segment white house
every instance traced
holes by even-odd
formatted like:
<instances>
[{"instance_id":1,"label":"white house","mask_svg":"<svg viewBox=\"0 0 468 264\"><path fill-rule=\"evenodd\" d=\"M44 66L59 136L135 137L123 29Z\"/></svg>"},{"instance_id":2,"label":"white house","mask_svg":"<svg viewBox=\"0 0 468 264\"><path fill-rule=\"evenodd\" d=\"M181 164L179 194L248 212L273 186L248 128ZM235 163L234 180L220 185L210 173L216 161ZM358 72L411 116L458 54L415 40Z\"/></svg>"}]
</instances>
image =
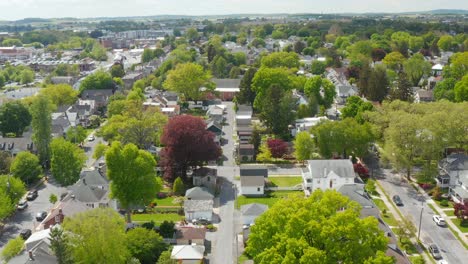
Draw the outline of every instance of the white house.
<instances>
[{"instance_id":1,"label":"white house","mask_svg":"<svg viewBox=\"0 0 468 264\"><path fill-rule=\"evenodd\" d=\"M291 135L294 136L298 133L304 131L309 131L310 129L311 128L316 125L323 121L329 120L327 117L323 116L321 117L311 117L300 119L296 119L295 122L295 127L291 129Z\"/></svg>"},{"instance_id":2,"label":"white house","mask_svg":"<svg viewBox=\"0 0 468 264\"><path fill-rule=\"evenodd\" d=\"M185 219L188 221L196 220L201 219L205 219L209 221L212 221L213 211L213 200L186 200L185 202L184 200L184 205Z\"/></svg>"},{"instance_id":3,"label":"white house","mask_svg":"<svg viewBox=\"0 0 468 264\"><path fill-rule=\"evenodd\" d=\"M252 196L259 196L264 195L265 178L268 177L268 171L266 167L262 166L252 166L244 165L240 167L241 194L247 196L251 195Z\"/></svg>"},{"instance_id":4,"label":"white house","mask_svg":"<svg viewBox=\"0 0 468 264\"><path fill-rule=\"evenodd\" d=\"M339 190L343 186L347 184L355 184L356 175L354 171L352 162L346 158L342 160L309 160L306 168L302 171L303 185L304 190L307 195L318 189L326 190L327 189L332 189Z\"/></svg>"},{"instance_id":5,"label":"white house","mask_svg":"<svg viewBox=\"0 0 468 264\"><path fill-rule=\"evenodd\" d=\"M171 259L172 259L176 260L178 264L197 264L202 263L201 261L203 260L204 256L205 247L201 245L177 245L173 247L171 254Z\"/></svg>"},{"instance_id":6,"label":"white house","mask_svg":"<svg viewBox=\"0 0 468 264\"><path fill-rule=\"evenodd\" d=\"M255 219L268 210L268 206L263 204L255 203L251 203L253 204L248 204L241 206L242 220L243 225L250 225L254 223Z\"/></svg>"}]
</instances>

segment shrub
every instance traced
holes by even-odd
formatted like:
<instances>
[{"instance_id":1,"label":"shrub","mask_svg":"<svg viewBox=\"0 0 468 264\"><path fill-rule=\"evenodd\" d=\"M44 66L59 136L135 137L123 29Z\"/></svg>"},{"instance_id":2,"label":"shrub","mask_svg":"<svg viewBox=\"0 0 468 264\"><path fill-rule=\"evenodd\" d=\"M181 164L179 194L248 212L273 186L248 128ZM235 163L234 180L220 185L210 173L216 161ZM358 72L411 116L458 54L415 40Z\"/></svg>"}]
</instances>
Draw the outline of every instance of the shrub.
<instances>
[{"instance_id":1,"label":"shrub","mask_svg":"<svg viewBox=\"0 0 468 264\"><path fill-rule=\"evenodd\" d=\"M24 240L20 237L16 237L18 238L12 239L5 245L5 246L1 254L2 258L7 262L22 251L24 247Z\"/></svg>"},{"instance_id":2,"label":"shrub","mask_svg":"<svg viewBox=\"0 0 468 264\"><path fill-rule=\"evenodd\" d=\"M437 186L437 187L433 189L432 195L435 200L440 201L442 197L442 194L439 186Z\"/></svg>"},{"instance_id":3,"label":"shrub","mask_svg":"<svg viewBox=\"0 0 468 264\"><path fill-rule=\"evenodd\" d=\"M442 200L441 202L440 200L440 205L444 207L448 207L449 205L447 200Z\"/></svg>"},{"instance_id":4,"label":"shrub","mask_svg":"<svg viewBox=\"0 0 468 264\"><path fill-rule=\"evenodd\" d=\"M280 139L271 139L271 138L267 140L268 149L269 148L271 153L274 158L280 158L287 153L288 147L287 143Z\"/></svg>"},{"instance_id":5,"label":"shrub","mask_svg":"<svg viewBox=\"0 0 468 264\"><path fill-rule=\"evenodd\" d=\"M155 226L155 222L152 220L153 221L143 223L142 226L142 227L147 229L149 230L153 230Z\"/></svg>"},{"instance_id":6,"label":"shrub","mask_svg":"<svg viewBox=\"0 0 468 264\"><path fill-rule=\"evenodd\" d=\"M167 193L161 192L159 192L157 196L157 198L162 199L167 197Z\"/></svg>"},{"instance_id":7,"label":"shrub","mask_svg":"<svg viewBox=\"0 0 468 264\"><path fill-rule=\"evenodd\" d=\"M175 179L173 187L173 192L177 195L184 195L185 193L185 187L183 182L181 178L179 177Z\"/></svg>"}]
</instances>

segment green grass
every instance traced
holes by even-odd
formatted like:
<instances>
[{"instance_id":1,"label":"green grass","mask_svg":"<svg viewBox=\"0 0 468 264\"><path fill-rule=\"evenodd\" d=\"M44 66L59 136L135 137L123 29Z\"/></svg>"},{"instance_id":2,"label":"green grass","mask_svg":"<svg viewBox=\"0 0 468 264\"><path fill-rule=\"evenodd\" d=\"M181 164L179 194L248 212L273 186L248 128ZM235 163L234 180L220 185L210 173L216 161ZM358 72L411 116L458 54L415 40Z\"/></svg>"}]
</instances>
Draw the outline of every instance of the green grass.
<instances>
[{"instance_id":1,"label":"green grass","mask_svg":"<svg viewBox=\"0 0 468 264\"><path fill-rule=\"evenodd\" d=\"M435 200L434 198L434 201L440 206L438 207L445 208L453 208L453 202L449 201L448 200L447 198L443 198L440 200ZM448 206L441 205L442 200L443 201L446 201L448 204Z\"/></svg>"},{"instance_id":2,"label":"green grass","mask_svg":"<svg viewBox=\"0 0 468 264\"><path fill-rule=\"evenodd\" d=\"M132 215L132 220L136 222L148 222L153 221L157 224L159 224L163 222L164 221L172 221L176 222L182 220L184 216L173 213L170 213L166 214L136 214Z\"/></svg>"},{"instance_id":3,"label":"green grass","mask_svg":"<svg viewBox=\"0 0 468 264\"><path fill-rule=\"evenodd\" d=\"M157 205L158 206L173 206L177 207L179 206L178 204L174 204L173 201L176 198L174 197L166 197L161 199L157 198L153 199L153 203L154 201Z\"/></svg>"},{"instance_id":4,"label":"green grass","mask_svg":"<svg viewBox=\"0 0 468 264\"><path fill-rule=\"evenodd\" d=\"M416 247L413 242L409 241L411 240L403 239L402 243L398 238L398 243L400 247L401 248L405 250L406 250L407 253L411 255L413 254L417 254L420 252L418 252Z\"/></svg>"},{"instance_id":5,"label":"green grass","mask_svg":"<svg viewBox=\"0 0 468 264\"><path fill-rule=\"evenodd\" d=\"M451 211L442 211L448 216L454 216L454 210L449 210Z\"/></svg>"},{"instance_id":6,"label":"green grass","mask_svg":"<svg viewBox=\"0 0 468 264\"><path fill-rule=\"evenodd\" d=\"M302 177L269 177L268 179L274 187L293 187L301 183L302 183Z\"/></svg>"},{"instance_id":7,"label":"green grass","mask_svg":"<svg viewBox=\"0 0 468 264\"><path fill-rule=\"evenodd\" d=\"M267 194L269 196L261 197L253 197L239 196L236 201L236 206L238 209L243 205L253 203L259 203L267 205L270 207L280 200L286 198L290 195L303 195L303 191L278 191L274 192L271 192Z\"/></svg>"},{"instance_id":8,"label":"green grass","mask_svg":"<svg viewBox=\"0 0 468 264\"><path fill-rule=\"evenodd\" d=\"M238 264L242 264L246 261L250 259L244 254L243 254L239 256L238 260Z\"/></svg>"},{"instance_id":9,"label":"green grass","mask_svg":"<svg viewBox=\"0 0 468 264\"><path fill-rule=\"evenodd\" d=\"M373 200L376 205L380 210L381 211L386 210L388 212L389 209L388 208L385 204L382 199L373 199Z\"/></svg>"},{"instance_id":10,"label":"green grass","mask_svg":"<svg viewBox=\"0 0 468 264\"><path fill-rule=\"evenodd\" d=\"M468 223L466 223L462 225L461 220L457 218L458 219L453 219L452 222L458 227L460 231L464 233L468 233Z\"/></svg>"},{"instance_id":11,"label":"green grass","mask_svg":"<svg viewBox=\"0 0 468 264\"><path fill-rule=\"evenodd\" d=\"M393 215L393 214L390 213L388 208L383 201L384 200L378 199L373 199L374 202L380 210L382 212L384 211L382 210L386 210L386 214L385 215L382 213L382 219L390 226L397 226L398 224L398 223Z\"/></svg>"},{"instance_id":12,"label":"green grass","mask_svg":"<svg viewBox=\"0 0 468 264\"><path fill-rule=\"evenodd\" d=\"M409 256L409 259L412 264L421 264L425 263L425 261L423 257L421 256Z\"/></svg>"}]
</instances>

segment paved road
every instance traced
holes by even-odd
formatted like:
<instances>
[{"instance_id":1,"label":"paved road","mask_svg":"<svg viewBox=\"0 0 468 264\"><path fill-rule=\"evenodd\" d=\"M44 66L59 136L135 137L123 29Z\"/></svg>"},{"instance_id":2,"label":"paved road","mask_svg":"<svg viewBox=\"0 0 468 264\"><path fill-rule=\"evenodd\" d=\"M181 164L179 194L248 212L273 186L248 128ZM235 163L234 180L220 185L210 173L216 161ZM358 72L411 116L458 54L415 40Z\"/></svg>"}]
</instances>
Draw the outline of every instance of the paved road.
<instances>
[{"instance_id":1,"label":"paved road","mask_svg":"<svg viewBox=\"0 0 468 264\"><path fill-rule=\"evenodd\" d=\"M28 202L29 206L23 211L17 211L14 215L9 218L7 222L5 231L0 238L0 252L3 248L3 247L8 241L10 239L17 237L22 229L29 229L33 230L39 223L35 220L35 216L37 212L42 211L47 211L51 209L53 205L49 202L49 198L51 194L55 194L59 199L62 193L66 192L66 189L53 182L53 179L48 182L43 184L37 188L38 192L38 197L34 201Z\"/></svg>"},{"instance_id":2,"label":"paved road","mask_svg":"<svg viewBox=\"0 0 468 264\"><path fill-rule=\"evenodd\" d=\"M417 228L419 225L421 209L423 207L421 231L421 239L425 245L432 243L437 244L441 251L444 259L451 263L464 264L468 264L468 250L466 250L447 227L439 227L431 220L434 213L427 205L425 196L417 193L414 188L409 185L406 181L402 181L402 177L396 174L392 174L390 170L382 170L384 177L379 180L385 190L391 197L394 195L399 195L404 203L404 206L399 207L400 210L405 217L409 217Z\"/></svg>"}]
</instances>

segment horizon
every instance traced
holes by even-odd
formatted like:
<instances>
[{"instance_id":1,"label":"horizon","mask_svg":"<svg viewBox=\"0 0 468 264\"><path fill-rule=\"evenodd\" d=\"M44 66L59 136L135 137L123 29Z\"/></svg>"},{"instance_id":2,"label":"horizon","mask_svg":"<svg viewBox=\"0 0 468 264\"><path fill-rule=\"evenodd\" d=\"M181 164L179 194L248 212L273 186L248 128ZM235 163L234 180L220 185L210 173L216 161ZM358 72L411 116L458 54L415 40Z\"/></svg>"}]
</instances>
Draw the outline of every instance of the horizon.
<instances>
[{"instance_id":1,"label":"horizon","mask_svg":"<svg viewBox=\"0 0 468 264\"><path fill-rule=\"evenodd\" d=\"M299 14L346 14L385 13L389 14L396 13L419 12L423 13L434 10L459 10L468 11L468 1L454 0L449 3L439 0L426 1L418 0L408 2L400 0L383 0L379 1L365 0L354 1L334 0L323 2L300 0L281 1L277 0L257 0L253 1L243 0L226 0L222 1L210 0L195 2L187 0L180 0L175 3L162 0L135 0L131 2L123 0L102 0L97 3L93 0L70 0L65 3L60 0L7 0L0 2L0 20L7 21L21 20L27 18L40 18L44 19L73 18L81 19L98 18L133 17L168 16L195 16L199 17L208 16L244 15ZM183 9L179 8L184 5Z\"/></svg>"}]
</instances>

